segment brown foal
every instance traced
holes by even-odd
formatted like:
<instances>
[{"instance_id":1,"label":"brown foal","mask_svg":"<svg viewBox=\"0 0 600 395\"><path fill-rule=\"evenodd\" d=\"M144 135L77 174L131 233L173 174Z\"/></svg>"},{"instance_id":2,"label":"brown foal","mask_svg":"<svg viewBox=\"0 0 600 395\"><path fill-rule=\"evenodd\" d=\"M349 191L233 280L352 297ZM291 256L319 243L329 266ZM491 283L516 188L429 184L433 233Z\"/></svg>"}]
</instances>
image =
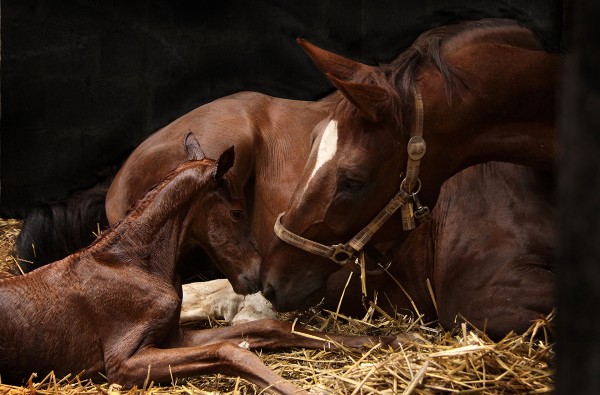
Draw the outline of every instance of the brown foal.
<instances>
[{"instance_id":1,"label":"brown foal","mask_svg":"<svg viewBox=\"0 0 600 395\"><path fill-rule=\"evenodd\" d=\"M331 340L353 347L358 347L379 339L347 336L329 336L324 342L293 333L290 324L272 320L257 321L232 327L198 330L179 328L182 291L177 266L183 255L196 244L201 246L228 276L237 291L256 288L260 257L251 240L243 196L238 183L229 171L234 161L234 149L226 150L217 161L207 159L191 133L185 139L186 149L191 160L182 164L135 205L125 218L89 247L66 258L22 276L1 278L0 285L0 373L4 382L20 382L34 372L45 374L52 371L59 375L83 372L82 377L99 378L102 373L110 382L128 386L142 385L147 379L158 382L213 372L239 376L275 393L301 393L305 392L275 374L253 353L237 345L243 341L252 348L323 347Z\"/></svg>"}]
</instances>

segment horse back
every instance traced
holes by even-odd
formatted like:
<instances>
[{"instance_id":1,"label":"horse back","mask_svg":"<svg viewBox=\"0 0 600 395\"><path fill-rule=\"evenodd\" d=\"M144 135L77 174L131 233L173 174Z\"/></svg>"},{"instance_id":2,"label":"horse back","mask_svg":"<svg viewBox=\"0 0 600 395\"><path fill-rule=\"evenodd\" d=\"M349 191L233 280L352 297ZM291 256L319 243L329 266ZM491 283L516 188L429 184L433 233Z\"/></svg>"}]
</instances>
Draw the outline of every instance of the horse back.
<instances>
[{"instance_id":1,"label":"horse back","mask_svg":"<svg viewBox=\"0 0 600 395\"><path fill-rule=\"evenodd\" d=\"M150 188L187 158L186 154L182 147L185 137L189 131L193 132L208 157L217 157L226 149L234 145L236 156L232 172L246 189L253 229L259 243L270 235L276 214L285 209L297 182L297 176L305 164L310 148L310 135L316 123L326 116L329 105L328 100L313 102L281 99L254 92L241 92L208 103L184 115L149 137L136 148L117 174L108 191L106 202L107 217L111 224L123 218L130 207Z\"/></svg>"},{"instance_id":2,"label":"horse back","mask_svg":"<svg viewBox=\"0 0 600 395\"><path fill-rule=\"evenodd\" d=\"M458 34L444 42L442 48L444 53L448 54L466 46L476 44L499 44L534 50L544 50L537 36L529 29L520 25L512 20L490 19L488 20L478 21L464 24L467 28L460 34Z\"/></svg>"},{"instance_id":3,"label":"horse back","mask_svg":"<svg viewBox=\"0 0 600 395\"><path fill-rule=\"evenodd\" d=\"M242 183L249 178L252 161L252 146L255 139L256 125L260 117L260 109L268 103L270 97L258 93L243 92L219 99L199 107L177 119L165 127L157 131L141 143L132 153L118 172L107 193L106 206L108 219L111 224L123 218L129 208L153 186L188 158L183 146L185 137L189 131L193 132L208 157L214 158L233 145L236 150L236 158L233 171Z\"/></svg>"}]
</instances>

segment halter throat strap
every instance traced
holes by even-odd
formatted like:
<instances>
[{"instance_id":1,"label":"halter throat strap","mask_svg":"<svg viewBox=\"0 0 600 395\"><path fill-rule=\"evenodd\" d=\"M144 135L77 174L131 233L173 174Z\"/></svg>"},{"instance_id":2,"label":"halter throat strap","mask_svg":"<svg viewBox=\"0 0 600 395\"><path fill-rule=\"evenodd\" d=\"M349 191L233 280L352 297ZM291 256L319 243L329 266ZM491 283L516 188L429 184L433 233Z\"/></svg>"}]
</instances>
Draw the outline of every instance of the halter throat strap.
<instances>
[{"instance_id":1,"label":"halter throat strap","mask_svg":"<svg viewBox=\"0 0 600 395\"><path fill-rule=\"evenodd\" d=\"M426 145L422 136L423 128L423 104L421 94L416 84L414 88L415 112L416 123L407 146L408 158L406 175L401 182L399 190L373 220L360 231L348 242L329 246L307 239L288 230L282 225L281 220L285 212L279 214L274 226L274 231L278 238L286 243L310 253L327 258L343 266L356 261L360 253L375 234L400 207L401 209L404 230L410 230L415 228L414 220L413 203L417 205L417 211L426 210L429 216L429 208L420 205L416 196L420 189L419 170L420 160L426 152ZM417 186L417 191L412 190Z\"/></svg>"}]
</instances>

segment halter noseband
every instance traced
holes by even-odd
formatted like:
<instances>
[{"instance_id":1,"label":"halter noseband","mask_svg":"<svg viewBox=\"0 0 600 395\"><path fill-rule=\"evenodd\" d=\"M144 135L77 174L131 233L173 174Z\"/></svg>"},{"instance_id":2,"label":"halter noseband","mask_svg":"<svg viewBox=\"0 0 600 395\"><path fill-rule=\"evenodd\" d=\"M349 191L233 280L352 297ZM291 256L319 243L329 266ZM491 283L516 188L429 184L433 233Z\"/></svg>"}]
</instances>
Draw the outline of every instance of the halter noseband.
<instances>
[{"instance_id":1,"label":"halter noseband","mask_svg":"<svg viewBox=\"0 0 600 395\"><path fill-rule=\"evenodd\" d=\"M274 231L277 237L288 244L303 250L329 259L342 266L356 261L359 254L374 235L400 207L404 231L415 229L415 218L421 221L427 221L430 217L429 208L420 204L417 195L422 185L418 177L419 171L420 159L424 156L426 149L425 141L422 136L423 128L423 104L421 94L416 84L414 90L416 123L414 130L407 145L408 157L406 176L402 180L399 190L373 220L360 231L349 242L329 246L304 238L286 229L280 222L285 212L280 213L274 225ZM414 211L413 204L417 206ZM417 190L412 192L416 186Z\"/></svg>"}]
</instances>

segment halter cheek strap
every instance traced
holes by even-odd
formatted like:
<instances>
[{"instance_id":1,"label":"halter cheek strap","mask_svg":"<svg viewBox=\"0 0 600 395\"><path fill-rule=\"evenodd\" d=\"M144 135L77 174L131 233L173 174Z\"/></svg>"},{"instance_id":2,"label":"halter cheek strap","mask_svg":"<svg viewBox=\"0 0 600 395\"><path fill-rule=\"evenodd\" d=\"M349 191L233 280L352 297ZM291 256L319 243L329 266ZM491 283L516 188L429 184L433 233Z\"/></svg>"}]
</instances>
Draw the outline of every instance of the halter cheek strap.
<instances>
[{"instance_id":1,"label":"halter cheek strap","mask_svg":"<svg viewBox=\"0 0 600 395\"><path fill-rule=\"evenodd\" d=\"M402 181L399 190L396 194L371 222L367 225L348 242L329 246L304 238L286 229L281 223L281 219L286 212L279 214L274 226L274 231L278 238L287 243L302 250L330 259L342 266L356 261L359 254L374 235L400 207L404 231L415 229L415 218L422 221L427 221L430 217L429 208L421 205L417 197L421 184L418 177L420 161L426 150L426 145L422 136L423 126L423 106L421 94L416 84L414 88L416 121L414 130L407 146L408 158L406 175ZM416 211L412 206L417 205ZM413 191L416 186L417 190Z\"/></svg>"},{"instance_id":2,"label":"halter cheek strap","mask_svg":"<svg viewBox=\"0 0 600 395\"><path fill-rule=\"evenodd\" d=\"M423 128L423 106L422 97L419 89L415 84L414 89L414 94L415 104L414 108L415 114L415 127L407 146L407 151L408 157L406 175L402 181L399 189L407 191L411 196L413 200L408 202L402 208L401 212L402 216L403 230L407 231L412 230L416 227L415 218L421 221L427 221L430 217L430 212L428 207L422 206L417 196L421 186L419 178L420 161L426 151L426 143L422 136ZM412 192L416 186L417 190ZM417 206L415 210L413 204Z\"/></svg>"}]
</instances>

